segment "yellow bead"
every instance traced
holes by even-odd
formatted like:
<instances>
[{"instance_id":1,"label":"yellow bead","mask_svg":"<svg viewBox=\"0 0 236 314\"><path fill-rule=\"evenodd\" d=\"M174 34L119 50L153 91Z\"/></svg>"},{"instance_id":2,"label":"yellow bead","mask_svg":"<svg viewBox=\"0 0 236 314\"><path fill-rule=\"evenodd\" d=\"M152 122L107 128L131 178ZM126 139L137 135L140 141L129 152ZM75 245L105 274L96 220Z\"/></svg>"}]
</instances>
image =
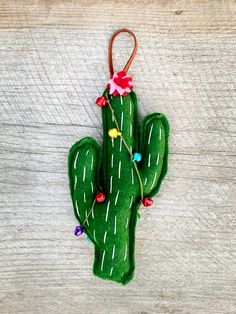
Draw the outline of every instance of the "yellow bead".
<instances>
[{"instance_id":1,"label":"yellow bead","mask_svg":"<svg viewBox=\"0 0 236 314\"><path fill-rule=\"evenodd\" d=\"M120 133L116 128L112 128L114 129L110 129L108 132L108 135L112 138L118 138L116 137L121 135L121 131Z\"/></svg>"}]
</instances>

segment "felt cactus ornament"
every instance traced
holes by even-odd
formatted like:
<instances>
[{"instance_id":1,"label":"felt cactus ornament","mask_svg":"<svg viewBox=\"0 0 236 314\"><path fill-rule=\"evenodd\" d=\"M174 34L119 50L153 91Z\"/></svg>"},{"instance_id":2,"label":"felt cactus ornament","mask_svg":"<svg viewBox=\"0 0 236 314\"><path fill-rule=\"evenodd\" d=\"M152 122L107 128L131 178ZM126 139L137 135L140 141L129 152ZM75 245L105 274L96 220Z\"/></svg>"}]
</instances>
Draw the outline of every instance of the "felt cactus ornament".
<instances>
[{"instance_id":1,"label":"felt cactus ornament","mask_svg":"<svg viewBox=\"0 0 236 314\"><path fill-rule=\"evenodd\" d=\"M133 90L132 79L126 74L137 51L137 43L135 35L127 29L121 29L114 33L109 43L109 61L111 78L103 95L96 100L98 106L102 107L103 135L103 147L101 148L93 138L86 137L74 144L70 150L68 160L70 189L75 215L80 224L75 230L75 235L86 233L95 246L95 257L93 271L96 276L114 281L119 283L126 284L133 278L135 266L135 229L140 205L149 206L153 203L151 197L156 194L167 171L168 155L168 145L169 125L165 116L160 113L154 113L145 117L138 127L137 98ZM135 44L132 54L123 71L114 74L112 58L112 46L115 36L122 32L127 32L133 36Z\"/></svg>"}]
</instances>

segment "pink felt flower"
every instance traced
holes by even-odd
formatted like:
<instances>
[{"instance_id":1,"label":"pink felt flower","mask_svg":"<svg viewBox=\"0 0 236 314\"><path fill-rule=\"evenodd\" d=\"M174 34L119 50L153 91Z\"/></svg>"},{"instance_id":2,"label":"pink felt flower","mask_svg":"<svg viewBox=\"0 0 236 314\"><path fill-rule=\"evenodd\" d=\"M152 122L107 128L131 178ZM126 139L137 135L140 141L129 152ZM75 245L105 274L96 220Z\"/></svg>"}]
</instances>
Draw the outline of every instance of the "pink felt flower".
<instances>
[{"instance_id":1,"label":"pink felt flower","mask_svg":"<svg viewBox=\"0 0 236 314\"><path fill-rule=\"evenodd\" d=\"M107 86L109 89L109 94L111 94L114 96L118 95L124 96L128 93L130 93L133 88L132 83L132 78L127 76L126 77L126 72L123 70L113 75L113 77L108 81Z\"/></svg>"}]
</instances>

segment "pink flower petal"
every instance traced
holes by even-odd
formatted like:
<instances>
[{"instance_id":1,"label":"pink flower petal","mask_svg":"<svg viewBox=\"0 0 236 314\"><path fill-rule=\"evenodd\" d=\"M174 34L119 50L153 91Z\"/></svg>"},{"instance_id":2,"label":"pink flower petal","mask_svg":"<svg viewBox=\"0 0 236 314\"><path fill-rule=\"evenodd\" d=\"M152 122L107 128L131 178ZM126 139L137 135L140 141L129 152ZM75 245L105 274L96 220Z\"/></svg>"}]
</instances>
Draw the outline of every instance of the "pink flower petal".
<instances>
[{"instance_id":1,"label":"pink flower petal","mask_svg":"<svg viewBox=\"0 0 236 314\"><path fill-rule=\"evenodd\" d=\"M130 93L133 88L132 83L132 78L127 76L125 71L121 71L119 72L114 74L112 78L108 81L107 86L109 89L109 94L113 94L114 96L118 94L123 96L124 95L128 93ZM122 86L118 85L121 84ZM114 80L115 78L115 82Z\"/></svg>"}]
</instances>

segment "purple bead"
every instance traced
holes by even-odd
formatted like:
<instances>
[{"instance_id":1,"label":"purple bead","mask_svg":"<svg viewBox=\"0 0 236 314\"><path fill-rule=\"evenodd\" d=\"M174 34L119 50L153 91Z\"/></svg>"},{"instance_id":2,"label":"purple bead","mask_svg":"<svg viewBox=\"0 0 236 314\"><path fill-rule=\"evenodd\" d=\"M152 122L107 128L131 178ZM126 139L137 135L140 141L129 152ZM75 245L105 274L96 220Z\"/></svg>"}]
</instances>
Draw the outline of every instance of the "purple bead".
<instances>
[{"instance_id":1,"label":"purple bead","mask_svg":"<svg viewBox=\"0 0 236 314\"><path fill-rule=\"evenodd\" d=\"M84 231L83 232L83 228L80 224L79 226L76 226L74 231L74 235L76 236L80 236Z\"/></svg>"}]
</instances>

